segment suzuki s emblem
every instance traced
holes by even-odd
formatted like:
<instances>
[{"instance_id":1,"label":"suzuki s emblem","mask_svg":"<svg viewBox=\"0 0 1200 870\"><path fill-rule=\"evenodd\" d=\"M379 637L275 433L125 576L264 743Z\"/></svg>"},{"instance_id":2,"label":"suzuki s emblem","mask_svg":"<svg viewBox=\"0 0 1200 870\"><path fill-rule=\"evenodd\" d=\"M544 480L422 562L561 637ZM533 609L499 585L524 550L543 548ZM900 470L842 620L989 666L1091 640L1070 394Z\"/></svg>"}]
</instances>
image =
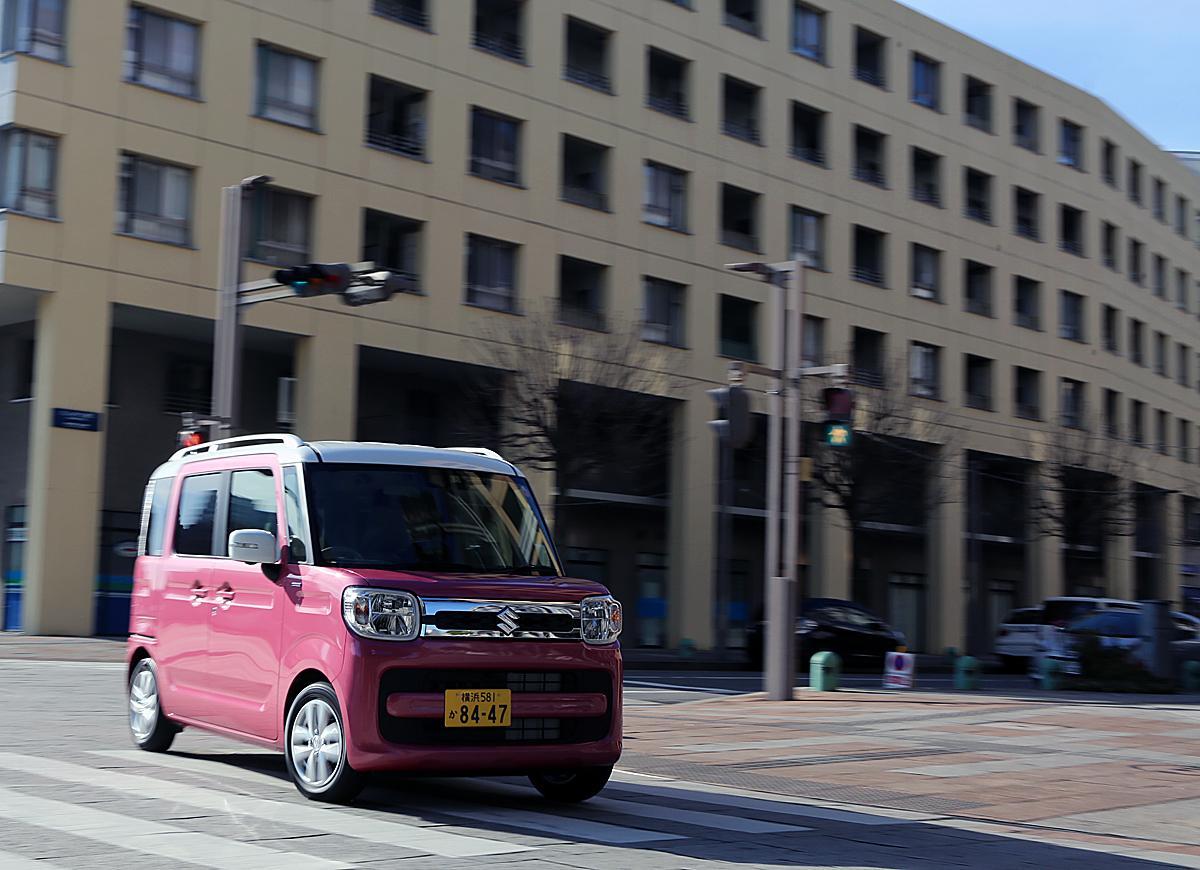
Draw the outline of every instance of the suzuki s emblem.
<instances>
[{"instance_id":1,"label":"suzuki s emblem","mask_svg":"<svg viewBox=\"0 0 1200 870\"><path fill-rule=\"evenodd\" d=\"M510 635L518 628L517 613L507 606L497 612L496 617L499 629L506 635Z\"/></svg>"}]
</instances>

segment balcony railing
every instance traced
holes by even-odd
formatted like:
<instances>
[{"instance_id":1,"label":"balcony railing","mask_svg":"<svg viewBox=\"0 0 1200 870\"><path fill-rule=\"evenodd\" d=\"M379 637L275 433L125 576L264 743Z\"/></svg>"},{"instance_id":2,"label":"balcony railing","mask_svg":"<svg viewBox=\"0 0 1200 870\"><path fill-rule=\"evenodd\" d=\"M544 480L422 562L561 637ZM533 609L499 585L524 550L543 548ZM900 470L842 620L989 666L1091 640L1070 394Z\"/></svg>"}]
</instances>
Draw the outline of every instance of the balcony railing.
<instances>
[{"instance_id":1,"label":"balcony railing","mask_svg":"<svg viewBox=\"0 0 1200 870\"><path fill-rule=\"evenodd\" d=\"M985 223L991 223L991 213L990 209L985 203L974 201L967 204L964 210L965 216L971 219Z\"/></svg>"},{"instance_id":2,"label":"balcony railing","mask_svg":"<svg viewBox=\"0 0 1200 870\"><path fill-rule=\"evenodd\" d=\"M374 0L374 14L402 23L421 28L428 28L428 16L422 4L400 0Z\"/></svg>"},{"instance_id":3,"label":"balcony railing","mask_svg":"<svg viewBox=\"0 0 1200 870\"><path fill-rule=\"evenodd\" d=\"M877 388L881 388L885 385L886 377L883 372L879 370L877 366L852 366L851 378L854 383L864 386Z\"/></svg>"},{"instance_id":4,"label":"balcony railing","mask_svg":"<svg viewBox=\"0 0 1200 870\"><path fill-rule=\"evenodd\" d=\"M1040 408L1038 404L1034 402L1026 402L1018 401L1016 407L1016 416L1024 419L1033 420L1040 420Z\"/></svg>"},{"instance_id":5,"label":"balcony railing","mask_svg":"<svg viewBox=\"0 0 1200 870\"><path fill-rule=\"evenodd\" d=\"M939 188L935 183L918 181L913 185L912 192L912 198L916 201L936 206L941 206L941 198Z\"/></svg>"},{"instance_id":6,"label":"balcony railing","mask_svg":"<svg viewBox=\"0 0 1200 870\"><path fill-rule=\"evenodd\" d=\"M1017 235L1035 241L1039 240L1040 235L1036 220L1029 218L1018 217L1016 221L1015 230Z\"/></svg>"},{"instance_id":7,"label":"balcony railing","mask_svg":"<svg viewBox=\"0 0 1200 870\"><path fill-rule=\"evenodd\" d=\"M416 133L400 134L368 129L366 136L366 140L369 145L388 151L410 157L419 158L425 158L425 142L423 133Z\"/></svg>"},{"instance_id":8,"label":"balcony railing","mask_svg":"<svg viewBox=\"0 0 1200 870\"><path fill-rule=\"evenodd\" d=\"M1017 326L1028 329L1035 330L1041 329L1037 314L1028 312L1017 311L1015 317L1015 322Z\"/></svg>"},{"instance_id":9,"label":"balcony railing","mask_svg":"<svg viewBox=\"0 0 1200 870\"><path fill-rule=\"evenodd\" d=\"M855 280L865 283L881 286L884 282L884 277L882 271L876 268L866 265L860 265L856 264L853 268L853 276Z\"/></svg>"},{"instance_id":10,"label":"balcony railing","mask_svg":"<svg viewBox=\"0 0 1200 870\"><path fill-rule=\"evenodd\" d=\"M725 25L742 32L754 36L759 35L759 29L758 22L754 19L728 13L724 14L724 21Z\"/></svg>"},{"instance_id":11,"label":"balcony railing","mask_svg":"<svg viewBox=\"0 0 1200 870\"><path fill-rule=\"evenodd\" d=\"M885 176L880 166L873 163L857 163L854 168L854 178L860 181L877 186L881 187L885 186Z\"/></svg>"},{"instance_id":12,"label":"balcony railing","mask_svg":"<svg viewBox=\"0 0 1200 870\"><path fill-rule=\"evenodd\" d=\"M474 35L474 46L483 51L520 63L524 63L524 50L520 38L515 34L494 34L477 31Z\"/></svg>"},{"instance_id":13,"label":"balcony railing","mask_svg":"<svg viewBox=\"0 0 1200 870\"><path fill-rule=\"evenodd\" d=\"M1060 239L1059 248L1064 252L1079 256L1083 256L1083 246L1081 241L1077 239L1067 238Z\"/></svg>"},{"instance_id":14,"label":"balcony railing","mask_svg":"<svg viewBox=\"0 0 1200 870\"><path fill-rule=\"evenodd\" d=\"M660 112L680 118L686 119L688 115L688 105L683 95L679 93L669 94L651 92L647 95L646 103L648 107Z\"/></svg>"},{"instance_id":15,"label":"balcony railing","mask_svg":"<svg viewBox=\"0 0 1200 870\"><path fill-rule=\"evenodd\" d=\"M988 317L992 316L992 309L991 300L986 297L968 295L966 299L965 306L967 312Z\"/></svg>"},{"instance_id":16,"label":"balcony railing","mask_svg":"<svg viewBox=\"0 0 1200 870\"><path fill-rule=\"evenodd\" d=\"M470 172L475 176L486 179L511 184L519 184L519 172L516 166L510 163L479 157L472 157L470 164Z\"/></svg>"},{"instance_id":17,"label":"balcony railing","mask_svg":"<svg viewBox=\"0 0 1200 870\"><path fill-rule=\"evenodd\" d=\"M560 319L564 324L578 328L596 331L604 331L606 327L606 319L603 312L595 309L563 304L560 308Z\"/></svg>"},{"instance_id":18,"label":"balcony railing","mask_svg":"<svg viewBox=\"0 0 1200 870\"><path fill-rule=\"evenodd\" d=\"M1024 131L1019 129L1015 132L1014 141L1017 146L1032 151L1036 151L1037 147L1036 137L1033 133Z\"/></svg>"},{"instance_id":19,"label":"balcony railing","mask_svg":"<svg viewBox=\"0 0 1200 870\"><path fill-rule=\"evenodd\" d=\"M984 114L968 112L965 116L965 122L967 125L986 132L990 132L991 128L991 120L990 116Z\"/></svg>"},{"instance_id":20,"label":"balcony railing","mask_svg":"<svg viewBox=\"0 0 1200 870\"><path fill-rule=\"evenodd\" d=\"M758 240L755 235L730 229L722 229L721 234L721 240L724 245L749 251L758 251Z\"/></svg>"},{"instance_id":21,"label":"balcony railing","mask_svg":"<svg viewBox=\"0 0 1200 870\"><path fill-rule=\"evenodd\" d=\"M1118 271L1118 264L1115 256L1107 253L1104 257L1104 264L1109 270Z\"/></svg>"},{"instance_id":22,"label":"balcony railing","mask_svg":"<svg viewBox=\"0 0 1200 870\"><path fill-rule=\"evenodd\" d=\"M564 67L564 79L605 93L612 93L610 77L601 71L571 64L569 61Z\"/></svg>"},{"instance_id":23,"label":"balcony railing","mask_svg":"<svg viewBox=\"0 0 1200 870\"><path fill-rule=\"evenodd\" d=\"M564 185L562 192L562 200L585 207L603 211L608 210L608 201L607 194L602 191L569 185Z\"/></svg>"},{"instance_id":24,"label":"balcony railing","mask_svg":"<svg viewBox=\"0 0 1200 870\"><path fill-rule=\"evenodd\" d=\"M808 145L792 145L791 154L794 158L817 165L825 165L825 156L823 152L819 147Z\"/></svg>"},{"instance_id":25,"label":"balcony railing","mask_svg":"<svg viewBox=\"0 0 1200 870\"><path fill-rule=\"evenodd\" d=\"M761 141L756 121L752 119L740 120L725 119L722 126L723 132L732 137L757 144Z\"/></svg>"},{"instance_id":26,"label":"balcony railing","mask_svg":"<svg viewBox=\"0 0 1200 870\"><path fill-rule=\"evenodd\" d=\"M968 391L965 398L965 402L968 407L975 409L988 411L992 410L992 398L989 392Z\"/></svg>"},{"instance_id":27,"label":"balcony railing","mask_svg":"<svg viewBox=\"0 0 1200 870\"><path fill-rule=\"evenodd\" d=\"M885 78L881 70L872 66L861 65L856 67L855 72L855 77L859 80L864 82L881 88L885 86Z\"/></svg>"}]
</instances>

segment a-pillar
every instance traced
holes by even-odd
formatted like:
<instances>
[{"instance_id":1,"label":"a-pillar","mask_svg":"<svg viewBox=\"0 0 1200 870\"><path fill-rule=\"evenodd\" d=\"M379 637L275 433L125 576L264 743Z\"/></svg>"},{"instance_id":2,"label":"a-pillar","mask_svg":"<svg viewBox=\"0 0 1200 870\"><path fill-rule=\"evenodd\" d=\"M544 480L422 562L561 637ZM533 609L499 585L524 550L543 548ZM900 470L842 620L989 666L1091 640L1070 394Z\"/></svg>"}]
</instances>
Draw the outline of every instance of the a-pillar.
<instances>
[{"instance_id":1,"label":"a-pillar","mask_svg":"<svg viewBox=\"0 0 1200 870\"><path fill-rule=\"evenodd\" d=\"M103 479L104 447L103 414L107 388L110 338L110 305L104 291L91 281L76 276L75 288L44 294L38 301L33 398L31 413L27 489L27 539L24 558L23 624L26 634L84 636L92 634ZM99 432L52 426L55 408L101 413Z\"/></svg>"},{"instance_id":2,"label":"a-pillar","mask_svg":"<svg viewBox=\"0 0 1200 870\"><path fill-rule=\"evenodd\" d=\"M950 646L962 651L966 637L966 615L964 585L966 581L965 546L966 488L966 457L961 451L951 452L943 449L937 473L938 497L931 510L927 543L931 583L926 593L931 597L929 611L932 616L928 630L930 651L940 651Z\"/></svg>"},{"instance_id":3,"label":"a-pillar","mask_svg":"<svg viewBox=\"0 0 1200 870\"><path fill-rule=\"evenodd\" d=\"M1062 538L1057 534L1047 533L1058 529L1062 499L1048 477L1048 472L1043 463L1030 464L1026 489L1027 521L1027 537L1026 556L1028 587L1021 603L1027 606L1037 605L1047 598L1064 594Z\"/></svg>"},{"instance_id":4,"label":"a-pillar","mask_svg":"<svg viewBox=\"0 0 1200 870\"><path fill-rule=\"evenodd\" d=\"M672 436L669 520L670 536L668 622L672 647L686 640L701 649L712 648L715 609L714 569L715 547L714 541L715 471L716 452L714 435L708 424L711 414L711 405L702 391L696 390L687 401L678 403L674 415Z\"/></svg>"},{"instance_id":5,"label":"a-pillar","mask_svg":"<svg viewBox=\"0 0 1200 870\"><path fill-rule=\"evenodd\" d=\"M358 352L354 318L339 314L323 313L314 315L315 328L312 335L297 338L295 355L296 393L296 433L308 440L355 440L357 429Z\"/></svg>"},{"instance_id":6,"label":"a-pillar","mask_svg":"<svg viewBox=\"0 0 1200 870\"><path fill-rule=\"evenodd\" d=\"M1135 568L1133 556L1134 531L1135 527L1132 521L1132 508L1130 508L1130 521L1123 524L1125 528L1112 528L1104 542L1104 557L1106 584L1106 594L1112 597L1122 599L1133 599L1135 587ZM1123 504L1127 498L1132 504L1132 489L1119 495L1119 502ZM1121 480L1116 482L1116 486L1127 488L1132 487L1132 482Z\"/></svg>"}]
</instances>

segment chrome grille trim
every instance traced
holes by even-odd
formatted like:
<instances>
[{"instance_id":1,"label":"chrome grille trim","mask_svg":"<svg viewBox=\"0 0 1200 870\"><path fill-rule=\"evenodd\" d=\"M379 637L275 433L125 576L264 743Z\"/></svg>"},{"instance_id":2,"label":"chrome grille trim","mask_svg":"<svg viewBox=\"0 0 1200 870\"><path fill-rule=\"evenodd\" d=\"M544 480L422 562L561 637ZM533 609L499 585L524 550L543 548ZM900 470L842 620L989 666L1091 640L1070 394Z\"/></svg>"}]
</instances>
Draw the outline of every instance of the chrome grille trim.
<instances>
[{"instance_id":1,"label":"chrome grille trim","mask_svg":"<svg viewBox=\"0 0 1200 870\"><path fill-rule=\"evenodd\" d=\"M581 641L581 609L579 604L566 602L541 602L453 599L421 599L422 613L420 636L432 638L493 638L503 640L544 640ZM522 629L522 622L527 617L558 617L565 626L569 617L571 629L562 631ZM495 628L469 627L447 628L438 626L439 617L447 616L449 621L488 617L494 615Z\"/></svg>"}]
</instances>

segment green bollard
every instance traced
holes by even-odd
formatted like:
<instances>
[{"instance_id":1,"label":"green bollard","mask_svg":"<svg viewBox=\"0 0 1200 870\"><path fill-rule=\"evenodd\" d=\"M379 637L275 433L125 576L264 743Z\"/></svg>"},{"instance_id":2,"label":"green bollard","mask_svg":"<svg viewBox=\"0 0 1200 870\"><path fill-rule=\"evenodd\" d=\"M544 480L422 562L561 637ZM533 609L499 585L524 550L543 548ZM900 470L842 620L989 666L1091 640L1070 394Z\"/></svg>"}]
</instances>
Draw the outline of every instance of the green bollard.
<instances>
[{"instance_id":1,"label":"green bollard","mask_svg":"<svg viewBox=\"0 0 1200 870\"><path fill-rule=\"evenodd\" d=\"M1200 661L1189 661L1184 664L1182 686L1185 691L1192 692L1200 691Z\"/></svg>"},{"instance_id":2,"label":"green bollard","mask_svg":"<svg viewBox=\"0 0 1200 870\"><path fill-rule=\"evenodd\" d=\"M1061 667L1059 662L1048 658L1044 658L1041 663L1042 689L1049 691L1055 691L1061 688Z\"/></svg>"},{"instance_id":3,"label":"green bollard","mask_svg":"<svg viewBox=\"0 0 1200 870\"><path fill-rule=\"evenodd\" d=\"M810 662L810 689L817 691L836 691L840 680L841 660L836 654L830 651L821 651L812 656Z\"/></svg>"},{"instance_id":4,"label":"green bollard","mask_svg":"<svg viewBox=\"0 0 1200 870\"><path fill-rule=\"evenodd\" d=\"M695 646L693 641L689 638L682 638L679 643L678 651L681 658L688 659L692 657L695 651Z\"/></svg>"},{"instance_id":5,"label":"green bollard","mask_svg":"<svg viewBox=\"0 0 1200 870\"><path fill-rule=\"evenodd\" d=\"M979 689L979 662L972 656L962 656L955 660L955 689L971 691Z\"/></svg>"}]
</instances>

